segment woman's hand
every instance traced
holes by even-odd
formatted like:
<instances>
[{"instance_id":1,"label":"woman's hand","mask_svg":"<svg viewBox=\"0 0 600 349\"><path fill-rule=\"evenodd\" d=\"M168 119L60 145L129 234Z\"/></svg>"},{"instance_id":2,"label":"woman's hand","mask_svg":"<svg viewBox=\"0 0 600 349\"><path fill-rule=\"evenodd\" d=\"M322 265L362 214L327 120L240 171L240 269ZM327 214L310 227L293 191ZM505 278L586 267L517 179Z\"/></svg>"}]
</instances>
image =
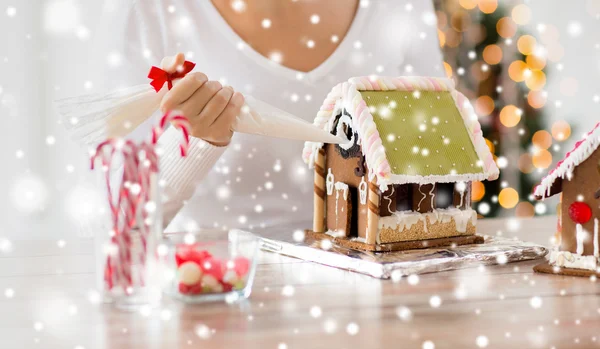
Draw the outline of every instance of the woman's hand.
<instances>
[{"instance_id":1,"label":"woman's hand","mask_svg":"<svg viewBox=\"0 0 600 349\"><path fill-rule=\"evenodd\" d=\"M225 146L229 144L233 135L232 126L244 103L244 98L242 94L233 90L229 85L224 87L217 81L210 81L204 73L194 72L188 74L174 85L172 89L166 94L161 103L161 111L165 112L169 110L179 110L188 118L191 124L191 135L204 140L216 146ZM170 73L175 72L185 61L184 55L180 53L175 56L164 58L161 64L162 69Z\"/></svg>"}]
</instances>

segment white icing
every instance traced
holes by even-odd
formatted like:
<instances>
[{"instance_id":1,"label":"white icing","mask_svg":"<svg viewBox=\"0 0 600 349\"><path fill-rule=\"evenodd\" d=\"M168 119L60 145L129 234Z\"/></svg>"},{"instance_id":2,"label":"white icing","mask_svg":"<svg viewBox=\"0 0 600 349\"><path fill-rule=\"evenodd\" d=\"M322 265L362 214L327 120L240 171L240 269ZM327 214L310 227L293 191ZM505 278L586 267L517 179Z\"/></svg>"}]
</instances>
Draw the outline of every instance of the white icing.
<instances>
[{"instance_id":1,"label":"white icing","mask_svg":"<svg viewBox=\"0 0 600 349\"><path fill-rule=\"evenodd\" d=\"M576 227L576 234L577 246L576 253L580 255L582 255L584 250L584 242L586 238L587 233L583 230L583 228L581 224L577 224Z\"/></svg>"},{"instance_id":2,"label":"white icing","mask_svg":"<svg viewBox=\"0 0 600 349\"><path fill-rule=\"evenodd\" d=\"M392 197L395 192L395 187L392 186L391 189L392 187L390 194L388 196L384 196L384 198L388 200L387 209L388 207L388 212L392 212L396 210L394 209L393 211L391 207L392 201Z\"/></svg>"},{"instance_id":3,"label":"white icing","mask_svg":"<svg viewBox=\"0 0 600 349\"><path fill-rule=\"evenodd\" d=\"M547 257L550 264L554 266L570 268L591 270L600 272L598 269L599 264L598 257L590 255L583 256L579 254L574 254L570 252L564 251L552 250Z\"/></svg>"},{"instance_id":4,"label":"white icing","mask_svg":"<svg viewBox=\"0 0 600 349\"><path fill-rule=\"evenodd\" d=\"M324 234L326 234L333 237L343 237L345 236L345 232L341 231L335 231L329 230Z\"/></svg>"},{"instance_id":5,"label":"white icing","mask_svg":"<svg viewBox=\"0 0 600 349\"><path fill-rule=\"evenodd\" d=\"M339 204L338 206L339 198L339 193L341 190L343 194L344 201L346 201L348 196L348 185L342 182L336 182L335 184L336 194L336 198L335 196L336 202L336 210L335 208L336 216L336 227L338 224L338 216ZM346 206L345 204L342 208L343 213Z\"/></svg>"},{"instance_id":6,"label":"white icing","mask_svg":"<svg viewBox=\"0 0 600 349\"><path fill-rule=\"evenodd\" d=\"M378 223L379 230L386 228L402 231L409 229L416 224L422 224L425 231L427 231L427 221L429 224L442 223L449 223L454 220L457 232L465 233L470 222L475 227L477 223L477 214L475 210L462 210L455 208L448 209L437 209L431 212L425 213L421 213L414 211L402 211L393 213L392 216L380 217ZM379 237L376 239L379 241Z\"/></svg>"},{"instance_id":7,"label":"white icing","mask_svg":"<svg viewBox=\"0 0 600 349\"><path fill-rule=\"evenodd\" d=\"M334 183L334 176L331 171L331 168L329 168L328 171L327 178L326 176L326 181L327 195L332 195L333 191Z\"/></svg>"},{"instance_id":8,"label":"white icing","mask_svg":"<svg viewBox=\"0 0 600 349\"><path fill-rule=\"evenodd\" d=\"M336 130L336 134L341 136L346 137L344 130L344 125L349 128L353 128L352 123L352 119L347 115L343 114L340 118L339 122L338 122ZM353 130L347 143L339 144L340 148L347 150L351 148L354 144L355 137L355 133ZM331 118L332 121L335 118Z\"/></svg>"},{"instance_id":9,"label":"white icing","mask_svg":"<svg viewBox=\"0 0 600 349\"><path fill-rule=\"evenodd\" d=\"M420 189L422 189L422 185L419 185L418 189L419 193L421 193L423 196L420 200L418 204L417 210L420 210L422 202L425 200L426 196L426 194Z\"/></svg>"},{"instance_id":10,"label":"white icing","mask_svg":"<svg viewBox=\"0 0 600 349\"><path fill-rule=\"evenodd\" d=\"M429 194L431 197L431 207L435 207L435 203L434 198L435 200L435 195L434 190L435 192L435 184L433 184L431 189L429 193Z\"/></svg>"},{"instance_id":11,"label":"white icing","mask_svg":"<svg viewBox=\"0 0 600 349\"><path fill-rule=\"evenodd\" d=\"M349 187L348 186L348 185L342 182L337 182L335 183L336 195L336 199L338 199L339 193L339 191L343 191L343 196L344 200L347 200Z\"/></svg>"},{"instance_id":12,"label":"white icing","mask_svg":"<svg viewBox=\"0 0 600 349\"><path fill-rule=\"evenodd\" d=\"M463 206L465 193L467 187L465 182L459 182L455 184L455 188L460 194L460 202L458 206L458 207L462 207Z\"/></svg>"},{"instance_id":13,"label":"white icing","mask_svg":"<svg viewBox=\"0 0 600 349\"><path fill-rule=\"evenodd\" d=\"M565 159L541 181L540 185L535 188L534 195L543 198L551 196L551 187L558 178L563 179L567 178L569 181L572 177L574 168L576 167L584 161L597 149L600 144L600 122L591 132L587 134L580 145L575 149L568 153Z\"/></svg>"},{"instance_id":14,"label":"white icing","mask_svg":"<svg viewBox=\"0 0 600 349\"><path fill-rule=\"evenodd\" d=\"M364 179L364 175L361 179L361 184L360 182L359 187L360 203L364 205L365 205L367 201L367 190L368 186L366 181Z\"/></svg>"},{"instance_id":15,"label":"white icing","mask_svg":"<svg viewBox=\"0 0 600 349\"><path fill-rule=\"evenodd\" d=\"M600 256L599 247L599 222L598 218L595 218L594 221L594 239L593 243L594 247L594 256L598 257Z\"/></svg>"}]
</instances>

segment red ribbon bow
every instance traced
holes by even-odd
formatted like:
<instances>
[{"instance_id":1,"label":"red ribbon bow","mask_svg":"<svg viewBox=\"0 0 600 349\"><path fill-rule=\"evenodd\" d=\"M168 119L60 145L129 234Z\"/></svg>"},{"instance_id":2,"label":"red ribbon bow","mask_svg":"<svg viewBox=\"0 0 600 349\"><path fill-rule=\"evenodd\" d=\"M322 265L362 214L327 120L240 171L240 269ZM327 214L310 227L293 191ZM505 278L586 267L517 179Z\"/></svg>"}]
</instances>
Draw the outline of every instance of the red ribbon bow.
<instances>
[{"instance_id":1,"label":"red ribbon bow","mask_svg":"<svg viewBox=\"0 0 600 349\"><path fill-rule=\"evenodd\" d=\"M153 65L147 77L153 80L150 83L155 90L159 92L166 82L168 84L169 91L173 86L173 80L182 78L186 75L191 71L192 71L196 64L192 62L185 61L180 69L173 73L169 73Z\"/></svg>"}]
</instances>

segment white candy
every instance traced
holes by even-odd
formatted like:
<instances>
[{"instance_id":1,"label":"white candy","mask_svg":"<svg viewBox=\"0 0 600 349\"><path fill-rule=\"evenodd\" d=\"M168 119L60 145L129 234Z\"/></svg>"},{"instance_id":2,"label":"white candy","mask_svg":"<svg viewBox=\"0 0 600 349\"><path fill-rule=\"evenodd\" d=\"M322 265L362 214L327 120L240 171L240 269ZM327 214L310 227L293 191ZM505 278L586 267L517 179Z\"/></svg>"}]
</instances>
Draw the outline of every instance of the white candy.
<instances>
[{"instance_id":1,"label":"white candy","mask_svg":"<svg viewBox=\"0 0 600 349\"><path fill-rule=\"evenodd\" d=\"M215 292L220 292L224 291L222 286L216 278L211 275L206 274L202 279L201 283L203 288L207 288Z\"/></svg>"},{"instance_id":2,"label":"white candy","mask_svg":"<svg viewBox=\"0 0 600 349\"><path fill-rule=\"evenodd\" d=\"M227 283L232 285L239 281L239 279L235 271L233 270L229 270L224 274L223 279L223 281Z\"/></svg>"},{"instance_id":3,"label":"white candy","mask_svg":"<svg viewBox=\"0 0 600 349\"><path fill-rule=\"evenodd\" d=\"M188 286L194 285L198 283L202 276L202 272L200 268L196 263L192 262L184 262L178 269L178 278L180 282Z\"/></svg>"}]
</instances>

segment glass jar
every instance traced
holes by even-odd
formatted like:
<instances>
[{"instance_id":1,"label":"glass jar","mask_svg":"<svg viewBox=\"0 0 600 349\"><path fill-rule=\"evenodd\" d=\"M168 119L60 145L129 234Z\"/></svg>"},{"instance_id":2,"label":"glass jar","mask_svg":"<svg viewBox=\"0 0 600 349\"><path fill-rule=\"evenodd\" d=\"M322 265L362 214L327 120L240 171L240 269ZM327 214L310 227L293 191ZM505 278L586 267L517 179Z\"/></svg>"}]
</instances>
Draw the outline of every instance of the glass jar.
<instances>
[{"instance_id":1,"label":"glass jar","mask_svg":"<svg viewBox=\"0 0 600 349\"><path fill-rule=\"evenodd\" d=\"M228 232L208 230L195 233L169 235L165 242L168 246L168 253L164 262L168 280L164 292L170 296L188 303L196 303L210 301L224 301L232 303L250 296L256 268L256 259L259 246L259 238L251 233L238 230L232 230Z\"/></svg>"},{"instance_id":2,"label":"glass jar","mask_svg":"<svg viewBox=\"0 0 600 349\"><path fill-rule=\"evenodd\" d=\"M107 210L103 210L102 217L95 235L95 251L96 283L104 302L112 303L118 308L125 310L136 310L143 306L149 305L153 306L158 304L161 298L163 284L160 272L160 265L157 252L157 244L162 235L162 211L159 199L159 188L156 174L151 174L149 181L149 186L145 198L137 201L138 205L114 204L119 202L115 197L112 205L108 205L108 200L111 196L107 194L106 204ZM127 190L135 194L139 190L136 183L127 183L119 190ZM130 209L129 213L125 212Z\"/></svg>"}]
</instances>

